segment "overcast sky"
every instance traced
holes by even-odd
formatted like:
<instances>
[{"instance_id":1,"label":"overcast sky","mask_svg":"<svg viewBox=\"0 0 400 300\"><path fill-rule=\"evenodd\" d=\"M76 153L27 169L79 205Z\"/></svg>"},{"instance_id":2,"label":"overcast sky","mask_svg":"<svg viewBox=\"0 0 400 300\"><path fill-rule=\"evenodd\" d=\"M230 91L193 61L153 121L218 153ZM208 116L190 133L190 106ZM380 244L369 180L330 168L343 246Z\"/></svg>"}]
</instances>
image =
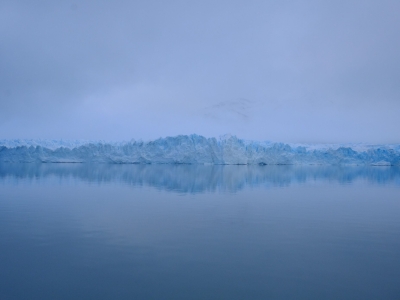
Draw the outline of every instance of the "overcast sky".
<instances>
[{"instance_id":1,"label":"overcast sky","mask_svg":"<svg viewBox=\"0 0 400 300\"><path fill-rule=\"evenodd\" d=\"M272 1L175 1L37 1L0 0L0 138L89 139L117 140L148 139L174 135L196 133L209 137L229 133L248 139L290 142L362 142L377 143L400 142L400 0Z\"/></svg>"}]
</instances>

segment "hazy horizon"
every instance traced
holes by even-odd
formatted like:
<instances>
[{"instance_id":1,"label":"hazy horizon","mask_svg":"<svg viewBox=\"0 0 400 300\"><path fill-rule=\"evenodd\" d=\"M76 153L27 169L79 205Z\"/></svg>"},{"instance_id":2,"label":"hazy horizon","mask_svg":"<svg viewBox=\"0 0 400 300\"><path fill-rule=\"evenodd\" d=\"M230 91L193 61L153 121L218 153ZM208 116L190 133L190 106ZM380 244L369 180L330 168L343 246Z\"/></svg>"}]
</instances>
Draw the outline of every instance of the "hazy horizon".
<instances>
[{"instance_id":1,"label":"hazy horizon","mask_svg":"<svg viewBox=\"0 0 400 300\"><path fill-rule=\"evenodd\" d=\"M400 127L400 21L398 14L400 1L334 1L330 2L292 0L286 1L202 1L198 3L174 0L169 2L151 1L112 1L56 2L44 0L37 2L4 0L0 5L0 139L48 139L117 141L136 139L151 140L161 137L192 134L214 137L231 134L243 139L262 141L266 140L289 143L400 143L398 131Z\"/></svg>"}]
</instances>

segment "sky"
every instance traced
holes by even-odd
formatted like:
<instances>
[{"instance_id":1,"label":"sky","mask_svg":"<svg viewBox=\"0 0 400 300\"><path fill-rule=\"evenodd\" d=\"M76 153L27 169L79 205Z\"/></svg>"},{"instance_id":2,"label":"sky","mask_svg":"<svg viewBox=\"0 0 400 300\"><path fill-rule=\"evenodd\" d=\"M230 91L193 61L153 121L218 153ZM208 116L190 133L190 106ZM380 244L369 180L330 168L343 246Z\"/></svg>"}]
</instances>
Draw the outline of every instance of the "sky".
<instances>
[{"instance_id":1,"label":"sky","mask_svg":"<svg viewBox=\"0 0 400 300\"><path fill-rule=\"evenodd\" d=\"M303 1L299 0L261 1L209 0L195 1L119 1L36 1L0 0L0 139L73 139L110 140L153 139L161 137L195 133L209 137L231 134L245 139L313 143L400 143L400 17L400 0Z\"/></svg>"}]
</instances>

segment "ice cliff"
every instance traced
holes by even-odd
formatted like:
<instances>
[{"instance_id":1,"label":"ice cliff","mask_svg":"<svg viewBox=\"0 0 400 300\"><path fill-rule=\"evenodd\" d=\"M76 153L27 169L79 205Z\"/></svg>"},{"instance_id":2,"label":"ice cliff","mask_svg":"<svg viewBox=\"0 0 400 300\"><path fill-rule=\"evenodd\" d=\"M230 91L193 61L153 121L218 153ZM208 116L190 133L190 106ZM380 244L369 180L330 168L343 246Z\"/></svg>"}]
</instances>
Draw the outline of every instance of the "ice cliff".
<instances>
[{"instance_id":1,"label":"ice cliff","mask_svg":"<svg viewBox=\"0 0 400 300\"><path fill-rule=\"evenodd\" d=\"M336 145L322 145L290 144L267 142L246 141L233 136L225 136L218 139L214 138L207 138L198 135L182 136L162 138L150 142L134 141L120 143L69 141L39 140L0 140L0 162L25 162L68 163L119 163L158 164L227 164L306 165L395 165L400 166L400 145L362 145L358 144Z\"/></svg>"}]
</instances>

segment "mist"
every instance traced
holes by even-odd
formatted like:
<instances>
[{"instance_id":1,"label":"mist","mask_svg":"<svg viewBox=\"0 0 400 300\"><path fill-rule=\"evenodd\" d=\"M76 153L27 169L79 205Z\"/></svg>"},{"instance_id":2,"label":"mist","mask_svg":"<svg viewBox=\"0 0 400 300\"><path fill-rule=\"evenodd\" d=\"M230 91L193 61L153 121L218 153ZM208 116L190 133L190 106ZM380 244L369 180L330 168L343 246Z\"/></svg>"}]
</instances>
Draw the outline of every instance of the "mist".
<instances>
[{"instance_id":1,"label":"mist","mask_svg":"<svg viewBox=\"0 0 400 300\"><path fill-rule=\"evenodd\" d=\"M85 139L119 140L146 139L195 133L209 137L229 133L245 139L319 143L331 142L399 143L400 101L400 21L398 17L399 1L202 1L197 3L185 1L64 1L5 1L0 2L0 138Z\"/></svg>"}]
</instances>

